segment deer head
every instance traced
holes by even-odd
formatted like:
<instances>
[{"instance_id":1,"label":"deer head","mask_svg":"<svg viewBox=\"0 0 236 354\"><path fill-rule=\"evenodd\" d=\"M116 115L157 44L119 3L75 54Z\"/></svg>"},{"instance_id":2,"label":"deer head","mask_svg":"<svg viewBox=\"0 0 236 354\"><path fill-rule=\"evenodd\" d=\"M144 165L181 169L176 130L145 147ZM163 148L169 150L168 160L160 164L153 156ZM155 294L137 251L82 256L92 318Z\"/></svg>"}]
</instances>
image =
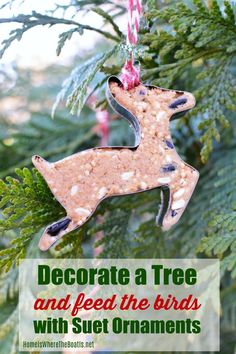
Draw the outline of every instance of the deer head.
<instances>
[{"instance_id":1,"label":"deer head","mask_svg":"<svg viewBox=\"0 0 236 354\"><path fill-rule=\"evenodd\" d=\"M162 125L169 125L169 121L175 119L179 118L192 108L195 106L195 97L189 92L165 89L156 86L140 84L140 85L128 91L125 91L119 78L113 76L108 79L107 98L110 104L115 111L126 119L134 130L135 134L135 145L138 146L140 142L141 134L141 130L147 126L147 122L144 123L144 119L149 119L150 123L154 124L156 129ZM155 116L155 121L151 118L152 112Z\"/></svg>"}]
</instances>

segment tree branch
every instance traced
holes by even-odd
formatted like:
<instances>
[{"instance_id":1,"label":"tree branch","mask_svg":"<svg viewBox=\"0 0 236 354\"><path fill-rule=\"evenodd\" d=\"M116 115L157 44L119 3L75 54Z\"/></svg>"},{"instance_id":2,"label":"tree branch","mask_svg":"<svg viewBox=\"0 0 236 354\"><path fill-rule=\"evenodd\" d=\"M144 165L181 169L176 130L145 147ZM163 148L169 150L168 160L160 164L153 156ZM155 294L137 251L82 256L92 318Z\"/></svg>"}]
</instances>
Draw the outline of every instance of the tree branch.
<instances>
[{"instance_id":1,"label":"tree branch","mask_svg":"<svg viewBox=\"0 0 236 354\"><path fill-rule=\"evenodd\" d=\"M94 31L102 35L107 38L116 41L114 42L119 42L120 38L106 31L91 26L78 23L77 21L54 17L40 14L34 11L33 11L31 15L25 15L21 14L15 17L9 18L0 18L0 24L7 23L20 23L24 26L19 30L26 32L25 31L33 27L41 25L43 26L46 25L52 26L58 24L73 25L83 29L86 30Z\"/></svg>"}]
</instances>

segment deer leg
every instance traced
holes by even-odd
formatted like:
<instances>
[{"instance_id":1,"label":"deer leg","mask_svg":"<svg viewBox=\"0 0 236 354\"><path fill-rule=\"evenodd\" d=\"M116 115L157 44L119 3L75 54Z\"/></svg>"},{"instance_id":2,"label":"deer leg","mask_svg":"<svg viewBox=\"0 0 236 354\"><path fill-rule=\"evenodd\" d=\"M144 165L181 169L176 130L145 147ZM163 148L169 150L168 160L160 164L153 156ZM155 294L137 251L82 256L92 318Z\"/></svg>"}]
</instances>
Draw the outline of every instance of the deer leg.
<instances>
[{"instance_id":1,"label":"deer leg","mask_svg":"<svg viewBox=\"0 0 236 354\"><path fill-rule=\"evenodd\" d=\"M197 183L199 177L199 173L191 167L187 165L185 165L183 170L179 172L182 177L178 177L178 179L173 180L173 183L168 186L161 186L162 204L159 213L157 217L157 223L161 226L164 231L168 230L175 224L176 224L182 215L192 195Z\"/></svg>"},{"instance_id":2,"label":"deer leg","mask_svg":"<svg viewBox=\"0 0 236 354\"><path fill-rule=\"evenodd\" d=\"M76 220L71 218L68 216L52 224L45 229L40 239L39 243L39 247L41 251L46 251L55 243L61 238L65 235L74 230L80 226L87 221L87 219L92 215L87 215L86 217L82 216L81 217L77 217Z\"/></svg>"},{"instance_id":3,"label":"deer leg","mask_svg":"<svg viewBox=\"0 0 236 354\"><path fill-rule=\"evenodd\" d=\"M41 251L45 251L49 249L54 243L66 234L75 229L77 227L76 226L70 218L66 217L65 218L53 223L45 229L41 237L38 245Z\"/></svg>"}]
</instances>

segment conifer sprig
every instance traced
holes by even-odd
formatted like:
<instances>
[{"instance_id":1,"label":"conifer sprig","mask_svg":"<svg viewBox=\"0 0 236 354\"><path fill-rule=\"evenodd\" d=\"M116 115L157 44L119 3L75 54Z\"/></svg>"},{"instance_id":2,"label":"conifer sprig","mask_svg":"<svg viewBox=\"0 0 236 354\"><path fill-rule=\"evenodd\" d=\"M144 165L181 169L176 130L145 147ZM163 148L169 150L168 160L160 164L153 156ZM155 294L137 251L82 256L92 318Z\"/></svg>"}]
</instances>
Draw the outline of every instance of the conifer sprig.
<instances>
[{"instance_id":1,"label":"conifer sprig","mask_svg":"<svg viewBox=\"0 0 236 354\"><path fill-rule=\"evenodd\" d=\"M29 169L25 168L23 170L17 169L16 172L17 178L7 177L5 183L2 179L0 182L0 207L2 211L2 219L0 219L0 231L5 232L9 230L14 230L16 233L14 238L10 241L10 245L6 248L0 251L0 269L9 270L13 264L17 263L19 259L24 258L32 237L43 227L45 227L48 223L55 221L58 217L62 217L65 213L63 209L54 198L41 175L35 170L30 171Z\"/></svg>"},{"instance_id":2,"label":"conifer sprig","mask_svg":"<svg viewBox=\"0 0 236 354\"><path fill-rule=\"evenodd\" d=\"M152 27L153 31L144 34L141 40L142 44L148 47L147 51L153 56L158 53L160 60L160 65L148 61L143 73L143 77L161 86L172 87L182 80L186 82L187 88L195 94L197 99L197 107L188 116L197 117L200 134L200 140L203 144L201 155L202 161L206 162L213 147L213 140L219 142L222 131L230 126L227 110L236 111L235 78L232 73L236 52L236 28L233 7L236 7L228 1L224 1L224 6L220 6L216 0L211 1L208 8L202 0L193 0L195 6L191 8L180 2L161 10L153 8L145 15L153 23ZM166 31L156 29L157 24L162 21L169 24L170 28Z\"/></svg>"}]
</instances>

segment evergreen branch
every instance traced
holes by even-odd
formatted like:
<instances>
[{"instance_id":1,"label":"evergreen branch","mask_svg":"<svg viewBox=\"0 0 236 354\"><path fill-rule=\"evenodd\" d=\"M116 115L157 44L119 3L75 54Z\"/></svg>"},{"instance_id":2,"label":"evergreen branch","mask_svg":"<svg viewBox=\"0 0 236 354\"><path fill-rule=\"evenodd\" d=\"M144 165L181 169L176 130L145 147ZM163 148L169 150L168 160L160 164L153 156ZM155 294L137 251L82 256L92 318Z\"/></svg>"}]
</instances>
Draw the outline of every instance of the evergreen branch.
<instances>
[{"instance_id":1,"label":"evergreen branch","mask_svg":"<svg viewBox=\"0 0 236 354\"><path fill-rule=\"evenodd\" d=\"M126 8L121 4L117 3L116 1L108 0L72 0L71 3L72 6L79 7L79 9L83 9L86 7L94 7L94 5L99 6L104 5L108 5L106 4L112 5L121 10L123 10Z\"/></svg>"},{"instance_id":2,"label":"evergreen branch","mask_svg":"<svg viewBox=\"0 0 236 354\"><path fill-rule=\"evenodd\" d=\"M155 84L168 87L187 76L191 71L200 82L191 81L187 82L186 90L193 91L197 99L197 106L188 116L196 117L199 123L198 128L201 132L199 139L203 144L201 155L202 161L206 162L213 148L213 141L219 142L222 131L230 126L229 121L226 116L228 108L232 111L236 110L235 89L235 80L232 75L232 64L236 54L236 43L235 38L236 28L234 14L232 7L226 0L224 12L219 6L216 0L211 1L211 5L208 9L201 0L194 0L195 8L191 9L181 2L179 2L172 7L168 7L161 11L151 7L150 12L146 14L147 18L154 20L161 19L172 25L174 33L162 31L157 33L153 32L146 33L142 36L141 43L149 47L148 51L150 54L158 52L161 62L159 66L149 64L143 71L143 78L150 80Z\"/></svg>"},{"instance_id":3,"label":"evergreen branch","mask_svg":"<svg viewBox=\"0 0 236 354\"><path fill-rule=\"evenodd\" d=\"M100 247L98 246L104 245L103 251L100 253L99 258L125 258L130 257L131 251L130 244L131 246L130 231L128 228L130 217L129 212L117 208L115 213L110 212L109 215L101 225L97 225L89 230L89 234L91 235L101 230L106 230L103 238L95 243L95 247Z\"/></svg>"},{"instance_id":4,"label":"evergreen branch","mask_svg":"<svg viewBox=\"0 0 236 354\"><path fill-rule=\"evenodd\" d=\"M18 295L18 269L16 268L12 268L10 272L7 273L9 274L2 274L0 277L0 307L5 305L7 301L14 301L14 300Z\"/></svg>"},{"instance_id":5,"label":"evergreen branch","mask_svg":"<svg viewBox=\"0 0 236 354\"><path fill-rule=\"evenodd\" d=\"M83 35L84 29L83 27L78 27L71 29L68 31L64 32L59 35L59 39L58 44L56 49L56 53L58 57L60 55L63 48L66 42L66 41L71 39L73 34L77 32L81 35Z\"/></svg>"},{"instance_id":6,"label":"evergreen branch","mask_svg":"<svg viewBox=\"0 0 236 354\"><path fill-rule=\"evenodd\" d=\"M236 224L236 214L235 210L236 202L235 182L236 178L236 162L234 156L235 145L215 152L212 157L207 166L200 171L201 176L197 192L194 194L193 199L181 222L176 229L169 233L169 237L175 240L181 237L181 245L185 245L181 249L182 254L193 254L195 253L209 257L215 256L221 259L221 272L223 277L226 271L230 271L232 277L236 277L236 244L235 240Z\"/></svg>"},{"instance_id":7,"label":"evergreen branch","mask_svg":"<svg viewBox=\"0 0 236 354\"><path fill-rule=\"evenodd\" d=\"M18 307L16 307L12 313L3 324L0 325L0 336L1 342L3 338L11 332L15 330L14 329L16 326L18 322Z\"/></svg>"},{"instance_id":8,"label":"evergreen branch","mask_svg":"<svg viewBox=\"0 0 236 354\"><path fill-rule=\"evenodd\" d=\"M15 0L8 0L0 6L0 10L5 9L3 8L9 7L11 10L11 8L15 1L16 3L16 0ZM24 3L25 0L21 0L20 3L20 5Z\"/></svg>"},{"instance_id":9,"label":"evergreen branch","mask_svg":"<svg viewBox=\"0 0 236 354\"><path fill-rule=\"evenodd\" d=\"M53 113L54 113L60 101L64 99L67 95L67 107L69 107L71 113L79 115L82 109L87 97L88 93L88 88L95 76L97 72L101 70L105 62L118 50L116 46L109 51L105 53L100 54L87 61L80 66L74 69L71 74L70 77L65 80L59 93L56 101L53 108Z\"/></svg>"},{"instance_id":10,"label":"evergreen branch","mask_svg":"<svg viewBox=\"0 0 236 354\"><path fill-rule=\"evenodd\" d=\"M116 1L114 1L108 0L110 1L102 0L85 0L80 1L72 0L69 4L65 5L61 4L57 4L56 3L55 8L52 12L52 14L57 10L59 9L64 11L64 12L70 8L75 8L76 12L80 11L84 13L88 13L90 11L96 6L96 7L105 5L106 7L106 11L112 14L112 18L114 19L122 15L126 12L126 8L124 5L120 4ZM107 5L109 6L107 10Z\"/></svg>"},{"instance_id":11,"label":"evergreen branch","mask_svg":"<svg viewBox=\"0 0 236 354\"><path fill-rule=\"evenodd\" d=\"M96 142L96 136L92 129L95 121L81 118L80 121L69 118L62 118L58 116L56 120L52 120L49 114L41 112L40 114L34 113L31 119L27 124L19 125L14 128L13 143L10 147L3 146L2 152L0 149L0 160L4 161L7 155L9 158L5 167L2 162L0 174L0 178L2 178L9 174L14 174L15 168L23 168L27 166L31 166L31 158L33 154L40 154L50 160L58 158L60 156L64 156L72 154L83 148L83 146L88 146L88 142L89 140L92 147ZM13 155L15 159L12 158Z\"/></svg>"},{"instance_id":12,"label":"evergreen branch","mask_svg":"<svg viewBox=\"0 0 236 354\"><path fill-rule=\"evenodd\" d=\"M63 145L51 150L47 152L43 150L37 150L38 155L43 153L43 154L45 158L50 158L53 156L63 153L67 152L68 153L72 152L81 144L88 141L88 139L92 138L94 136L94 132L92 131L91 131L86 134L83 135L83 137L79 137L77 140L73 141L67 145ZM13 174L16 167L17 168L23 168L27 166L31 165L31 157L26 157L28 158L23 159L19 162L13 166L5 170L0 173L0 178L4 177L8 174Z\"/></svg>"},{"instance_id":13,"label":"evergreen branch","mask_svg":"<svg viewBox=\"0 0 236 354\"><path fill-rule=\"evenodd\" d=\"M7 23L21 23L23 27L15 29L10 32L10 37L2 42L2 48L0 52L0 57L2 57L5 52L14 41L16 40L20 41L24 33L34 27L39 26L43 26L47 25L51 26L59 24L70 25L77 26L73 29L60 35L57 53L61 53L60 52L66 40L70 38L75 31L82 35L84 30L94 31L104 36L105 38L113 40L118 43L121 39L113 35L109 32L104 31L98 28L93 27L89 25L83 25L73 20L64 19L40 14L34 11L33 11L31 15L25 15L21 14L15 17L9 18L0 18L0 24Z\"/></svg>"},{"instance_id":14,"label":"evergreen branch","mask_svg":"<svg viewBox=\"0 0 236 354\"><path fill-rule=\"evenodd\" d=\"M65 212L54 198L42 176L35 170L31 171L26 168L22 170L16 170L17 178L7 177L5 182L0 179L0 206L2 210L3 219L0 220L0 231L9 230L20 230L20 235L12 240L10 247L0 251L0 266L1 270L5 269L7 271L20 259L25 257L26 250L29 245L32 236L49 222L55 221L59 216L64 216Z\"/></svg>"},{"instance_id":15,"label":"evergreen branch","mask_svg":"<svg viewBox=\"0 0 236 354\"><path fill-rule=\"evenodd\" d=\"M114 30L121 39L123 37L123 33L122 33L117 25L114 21L112 17L113 16L111 16L105 11L98 7L97 8L93 8L92 11L103 17L105 20L111 24Z\"/></svg>"}]
</instances>

